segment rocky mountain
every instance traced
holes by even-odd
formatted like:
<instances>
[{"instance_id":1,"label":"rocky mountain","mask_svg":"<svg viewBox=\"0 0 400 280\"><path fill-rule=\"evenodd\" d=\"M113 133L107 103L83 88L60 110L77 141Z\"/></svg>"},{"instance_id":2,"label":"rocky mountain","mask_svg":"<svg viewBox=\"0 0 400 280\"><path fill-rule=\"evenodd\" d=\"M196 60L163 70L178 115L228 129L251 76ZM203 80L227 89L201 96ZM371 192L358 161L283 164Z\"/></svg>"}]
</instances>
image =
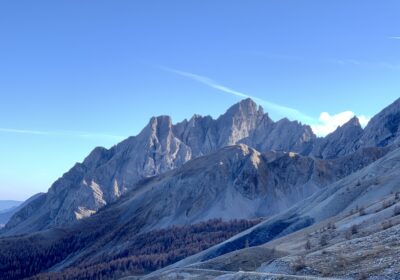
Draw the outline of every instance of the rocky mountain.
<instances>
[{"instance_id":1,"label":"rocky mountain","mask_svg":"<svg viewBox=\"0 0 400 280\"><path fill-rule=\"evenodd\" d=\"M173 125L171 118L167 116L154 117L139 135L127 139L110 149L96 148L83 162L77 164L52 185L47 194L18 212L6 226L6 231L16 227L25 228L29 232L55 226L63 226L92 215L107 204L117 201L123 194L132 189L141 180L155 176L177 168L197 157L211 153L226 146L243 143L265 154L270 153L275 154L291 152L323 159L333 159L345 156L365 147L383 147L398 140L398 117L400 98L373 118L366 128L362 129L357 118L354 118L331 134L324 138L317 138L309 126L283 119L277 122L272 121L267 114L250 99L246 99L235 105L217 119L195 115L189 120ZM308 193L314 192L312 187Z\"/></svg>"},{"instance_id":2,"label":"rocky mountain","mask_svg":"<svg viewBox=\"0 0 400 280\"><path fill-rule=\"evenodd\" d=\"M398 235L400 228L400 188L398 184L400 157L400 149L396 144L387 155L366 167L324 188L287 210L232 238L198 254L187 258L171 266L142 278L145 279L178 279L183 275L208 279L260 279L291 279L296 276L319 277L337 277L341 279L357 279L362 273L366 279L398 279L400 275L399 257L398 250L399 246ZM210 275L207 271L214 271L214 276ZM238 270L250 271L244 273Z\"/></svg>"},{"instance_id":3,"label":"rocky mountain","mask_svg":"<svg viewBox=\"0 0 400 280\"><path fill-rule=\"evenodd\" d=\"M286 209L295 203L309 196L321 188L344 177L376 160L386 154L389 149L383 148L375 148L361 149L355 153L339 159L329 160L322 160L291 153L286 153L275 157L268 157L245 145L241 144L237 146L228 146L210 154L191 161L181 167L135 184L127 196L135 195L129 200L127 212L132 216L138 208L144 207L135 221L148 217L143 223L147 227L161 228L166 226L190 224L215 218L221 218L228 220L237 218L250 219L276 214ZM46 213L40 212L48 196L43 195L18 212L8 224L5 234L10 235L37 231L47 227L49 219ZM29 218L20 223L13 224L16 218L25 215L25 211L32 213ZM38 203L39 211L33 211ZM142 204L155 206L145 208ZM74 203L82 203L82 200L75 200ZM162 221L154 217L163 217ZM163 201L159 199L168 195ZM117 202L122 205L124 200Z\"/></svg>"},{"instance_id":4,"label":"rocky mountain","mask_svg":"<svg viewBox=\"0 0 400 280\"><path fill-rule=\"evenodd\" d=\"M179 232L180 227L196 225L219 219L228 223L237 219L241 221L251 221L260 217L270 217L285 211L293 205L335 182L381 158L389 152L390 148L367 148L340 159L324 160L288 153L272 159L245 145L242 144L223 148L213 153L190 161L181 167L154 177L142 180L116 202L106 206L95 215L63 228L54 228L17 237L12 236L0 239L0 244L4 249L0 251L0 257L7 259L13 264L23 262L33 263L51 256L51 261L32 266L26 264L27 270L25 276L44 271L72 273L70 269L79 265L79 271L96 271L99 266L109 269L108 262L119 263L121 267L129 266L129 262L137 263L142 256L137 255L138 241L145 236L167 235L170 231ZM26 222L22 227L17 226L7 231L8 235L17 235L25 231L27 226ZM28 257L24 254L17 253L21 244L26 244L31 252ZM28 225L34 231L40 220L35 219L36 223ZM6 267L3 275L10 275L12 268ZM41 240L47 240L43 247L35 247ZM152 247L148 241L139 248ZM170 256L174 260L180 260L174 257ZM168 264L168 259L162 262ZM145 260L142 265L147 265ZM159 255L153 257L158 259Z\"/></svg>"},{"instance_id":5,"label":"rocky mountain","mask_svg":"<svg viewBox=\"0 0 400 280\"><path fill-rule=\"evenodd\" d=\"M132 189L136 183L143 179L158 175L181 166L190 160L209 153L226 146L243 142L265 151L274 150L306 153L315 137L309 126L304 126L297 122L291 122L285 119L275 123L249 98L231 107L225 114L214 120L210 117L203 117L195 115L192 119L173 125L170 116L153 117L139 135L129 138L108 150L103 148L97 148L81 163L77 164L53 184L46 195L16 214L7 225L6 229L25 226L27 232L54 226L66 225L91 215L106 205L115 201L128 190Z\"/></svg>"},{"instance_id":6,"label":"rocky mountain","mask_svg":"<svg viewBox=\"0 0 400 280\"><path fill-rule=\"evenodd\" d=\"M154 117L139 135L129 138L110 149L97 148L81 163L76 165L53 185L48 192L32 200L14 215L3 231L0 240L0 257L6 265L0 266L0 278L9 279L22 278L37 275L37 279L80 279L115 278L132 273L145 274L158 269L146 279L179 279L183 274L204 279L212 274L228 279L236 279L235 269L246 267L257 277L267 277L282 272L284 277L298 273L281 267L281 263L292 266L300 245L304 248L304 236L309 238L317 253L326 254L314 245L323 235L325 226L332 221L342 230L337 236L330 232L328 243L339 239L352 224L356 223L372 235L381 234L368 228L387 219L394 222L385 209L397 207L399 150L397 113L399 100L374 117L366 128L362 129L356 117L324 138L317 138L309 127L284 119L275 123L252 100L244 100L215 120L210 117L195 116L190 120L173 125L169 116ZM311 253L306 255L314 265L311 272L302 267L298 270L307 275L323 276L320 262L315 261ZM278 239L286 244L278 250L273 250ZM396 266L381 266L385 269L396 269ZM254 258L253 252L260 252L259 258ZM315 227L319 232L308 232ZM173 263L169 268L157 270ZM390 206L382 207L390 200ZM290 234L292 239L285 239Z\"/></svg>"}]
</instances>

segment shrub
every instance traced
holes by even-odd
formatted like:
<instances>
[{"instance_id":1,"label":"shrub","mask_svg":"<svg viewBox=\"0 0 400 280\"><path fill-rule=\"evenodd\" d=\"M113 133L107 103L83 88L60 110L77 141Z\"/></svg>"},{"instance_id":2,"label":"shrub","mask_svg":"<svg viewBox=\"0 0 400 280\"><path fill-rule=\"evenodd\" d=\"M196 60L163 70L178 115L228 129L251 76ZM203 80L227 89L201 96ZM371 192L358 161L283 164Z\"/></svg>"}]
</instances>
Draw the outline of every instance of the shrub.
<instances>
[{"instance_id":1,"label":"shrub","mask_svg":"<svg viewBox=\"0 0 400 280\"><path fill-rule=\"evenodd\" d=\"M346 268L348 264L348 260L343 255L339 255L337 258L336 263L336 267L341 268L339 269L344 269Z\"/></svg>"},{"instance_id":2,"label":"shrub","mask_svg":"<svg viewBox=\"0 0 400 280\"><path fill-rule=\"evenodd\" d=\"M304 256L301 256L297 258L293 264L293 269L297 272L303 270L305 267L306 269L305 258Z\"/></svg>"},{"instance_id":3,"label":"shrub","mask_svg":"<svg viewBox=\"0 0 400 280\"><path fill-rule=\"evenodd\" d=\"M358 233L358 225L352 225L350 229L351 233L352 235L353 233L353 235Z\"/></svg>"},{"instance_id":4,"label":"shrub","mask_svg":"<svg viewBox=\"0 0 400 280\"><path fill-rule=\"evenodd\" d=\"M323 234L321 237L319 242L320 246L324 247L324 246L328 245L329 236L327 234Z\"/></svg>"},{"instance_id":5,"label":"shrub","mask_svg":"<svg viewBox=\"0 0 400 280\"><path fill-rule=\"evenodd\" d=\"M307 250L311 250L312 244L311 246L311 241L309 240L307 240L305 245L305 249Z\"/></svg>"},{"instance_id":6,"label":"shrub","mask_svg":"<svg viewBox=\"0 0 400 280\"><path fill-rule=\"evenodd\" d=\"M335 230L336 229L336 225L333 223L332 222L328 223L328 227L327 225L328 229Z\"/></svg>"}]
</instances>

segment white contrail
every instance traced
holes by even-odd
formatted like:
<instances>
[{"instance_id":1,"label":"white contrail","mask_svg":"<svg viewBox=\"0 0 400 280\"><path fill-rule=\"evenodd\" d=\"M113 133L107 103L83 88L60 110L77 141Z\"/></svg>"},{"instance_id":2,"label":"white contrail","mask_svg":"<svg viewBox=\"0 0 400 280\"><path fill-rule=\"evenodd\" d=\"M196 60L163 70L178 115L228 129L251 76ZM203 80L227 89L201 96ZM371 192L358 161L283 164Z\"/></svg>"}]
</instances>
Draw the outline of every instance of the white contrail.
<instances>
[{"instance_id":1,"label":"white contrail","mask_svg":"<svg viewBox=\"0 0 400 280\"><path fill-rule=\"evenodd\" d=\"M162 66L158 66L160 69L186 77L206 85L217 90L236 96L242 98L250 98L262 105L268 110L274 111L280 115L305 122L311 124L316 122L317 120L301 112L296 109L274 103L265 100L260 98L256 97L234 90L219 83L207 77L191 73L170 68Z\"/></svg>"},{"instance_id":2,"label":"white contrail","mask_svg":"<svg viewBox=\"0 0 400 280\"><path fill-rule=\"evenodd\" d=\"M4 128L0 128L0 133L4 133L25 134L33 135L54 136L66 136L71 137L92 138L106 138L110 139L121 140L125 138L124 136L96 133L87 132L69 131L48 131L32 130L20 129Z\"/></svg>"},{"instance_id":3,"label":"white contrail","mask_svg":"<svg viewBox=\"0 0 400 280\"><path fill-rule=\"evenodd\" d=\"M393 37L389 37L392 39L400 40L400 36L391 36Z\"/></svg>"}]
</instances>

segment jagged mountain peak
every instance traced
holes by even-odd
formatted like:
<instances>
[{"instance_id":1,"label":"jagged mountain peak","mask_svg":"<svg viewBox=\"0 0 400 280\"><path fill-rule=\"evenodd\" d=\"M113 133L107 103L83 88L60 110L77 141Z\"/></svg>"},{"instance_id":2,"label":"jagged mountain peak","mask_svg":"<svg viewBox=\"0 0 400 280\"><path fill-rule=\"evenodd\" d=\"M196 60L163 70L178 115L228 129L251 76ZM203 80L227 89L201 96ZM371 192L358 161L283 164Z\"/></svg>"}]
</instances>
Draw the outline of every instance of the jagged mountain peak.
<instances>
[{"instance_id":1,"label":"jagged mountain peak","mask_svg":"<svg viewBox=\"0 0 400 280\"><path fill-rule=\"evenodd\" d=\"M194 121L196 121L203 118L203 116L199 114L195 114L190 118L189 122Z\"/></svg>"},{"instance_id":2,"label":"jagged mountain peak","mask_svg":"<svg viewBox=\"0 0 400 280\"><path fill-rule=\"evenodd\" d=\"M357 117L354 117L346 123L339 127L333 132L329 134L324 138L319 138L316 142L314 146L313 150L311 154L317 157L329 159L347 155L356 151L359 147L358 143L364 132Z\"/></svg>"},{"instance_id":3,"label":"jagged mountain peak","mask_svg":"<svg viewBox=\"0 0 400 280\"><path fill-rule=\"evenodd\" d=\"M101 164L110 157L109 156L110 151L107 149L103 147L97 147L84 159L83 164L84 166L89 167L97 166Z\"/></svg>"},{"instance_id":4,"label":"jagged mountain peak","mask_svg":"<svg viewBox=\"0 0 400 280\"><path fill-rule=\"evenodd\" d=\"M347 122L343 125L342 124L342 128L344 126L359 126L361 127L360 121L358 117L356 116L355 116L352 118Z\"/></svg>"},{"instance_id":5,"label":"jagged mountain peak","mask_svg":"<svg viewBox=\"0 0 400 280\"><path fill-rule=\"evenodd\" d=\"M334 138L339 136L339 137L349 137L354 138L351 136L362 134L363 130L360 123L359 118L355 116L352 118L344 124L340 126L334 131L332 133L328 134L326 138ZM359 140L357 139L351 139L352 140ZM346 139L351 140L349 138Z\"/></svg>"},{"instance_id":6,"label":"jagged mountain peak","mask_svg":"<svg viewBox=\"0 0 400 280\"><path fill-rule=\"evenodd\" d=\"M171 129L173 124L172 122L172 118L170 116L164 115L160 115L162 116L152 117L150 120L148 126L152 131L161 130L167 130Z\"/></svg>"},{"instance_id":7,"label":"jagged mountain peak","mask_svg":"<svg viewBox=\"0 0 400 280\"><path fill-rule=\"evenodd\" d=\"M238 106L242 108L252 108L257 109L258 107L257 103L250 98L247 98L243 99L231 107L235 107Z\"/></svg>"},{"instance_id":8,"label":"jagged mountain peak","mask_svg":"<svg viewBox=\"0 0 400 280\"><path fill-rule=\"evenodd\" d=\"M245 117L251 117L264 114L264 111L262 107L257 105L251 98L247 98L242 100L229 108L226 113L219 118L223 117L227 117L235 116L239 115Z\"/></svg>"}]
</instances>

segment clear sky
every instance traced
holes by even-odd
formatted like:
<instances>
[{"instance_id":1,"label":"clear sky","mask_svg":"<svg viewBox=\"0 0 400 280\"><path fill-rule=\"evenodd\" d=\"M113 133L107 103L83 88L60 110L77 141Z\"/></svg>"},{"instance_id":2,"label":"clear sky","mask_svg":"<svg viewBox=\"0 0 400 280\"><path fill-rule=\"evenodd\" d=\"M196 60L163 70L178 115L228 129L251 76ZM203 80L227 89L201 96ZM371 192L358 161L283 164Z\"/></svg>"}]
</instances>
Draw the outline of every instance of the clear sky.
<instances>
[{"instance_id":1,"label":"clear sky","mask_svg":"<svg viewBox=\"0 0 400 280\"><path fill-rule=\"evenodd\" d=\"M153 1L54 0L42 1L2 0L0 6L0 199L24 199L37 192L47 190L51 183L84 157L96 146L109 147L128 136L137 134L153 115L169 114L176 123L197 113L216 117L245 96L254 97L275 120L285 116L310 124L321 135L356 113L365 121L400 96L400 0L375 1L365 0L249 0Z\"/></svg>"}]
</instances>

